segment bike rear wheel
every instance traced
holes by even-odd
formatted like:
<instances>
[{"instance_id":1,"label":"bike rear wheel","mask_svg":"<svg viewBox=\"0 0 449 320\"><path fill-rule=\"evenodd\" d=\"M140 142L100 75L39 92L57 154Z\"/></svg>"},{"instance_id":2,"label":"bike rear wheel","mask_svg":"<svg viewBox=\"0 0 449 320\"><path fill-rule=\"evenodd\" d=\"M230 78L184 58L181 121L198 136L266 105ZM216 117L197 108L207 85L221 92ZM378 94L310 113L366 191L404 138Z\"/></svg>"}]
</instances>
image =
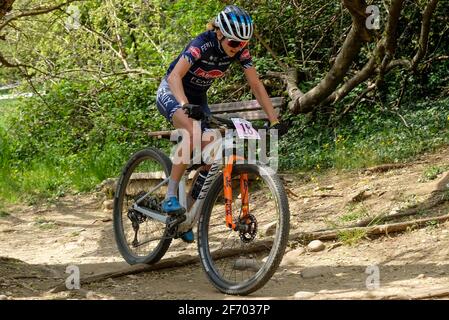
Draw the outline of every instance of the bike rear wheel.
<instances>
[{"instance_id":1,"label":"bike rear wheel","mask_svg":"<svg viewBox=\"0 0 449 320\"><path fill-rule=\"evenodd\" d=\"M290 218L287 195L279 178L270 168L264 166L244 164L236 164L232 170L232 220L243 224L237 232L231 229L225 224L225 207L223 173L215 180L204 202L198 228L198 248L203 268L212 284L223 293L237 295L247 295L261 288L273 275L281 262L288 241ZM246 176L249 210L244 209L242 203L246 202L244 193L240 187L242 174Z\"/></svg>"},{"instance_id":2,"label":"bike rear wheel","mask_svg":"<svg viewBox=\"0 0 449 320\"><path fill-rule=\"evenodd\" d=\"M156 185L165 179L170 175L172 164L169 158L163 153L157 149L153 148L148 148L135 153L126 164L119 179L114 198L114 203L113 218L115 239L119 250L124 259L130 264L144 263L149 264L155 263L161 259L168 249L173 238L167 236L167 228L165 223L149 218L132 209L132 205ZM166 187L160 187L143 200L142 205L156 211L164 198L166 190Z\"/></svg>"}]
</instances>

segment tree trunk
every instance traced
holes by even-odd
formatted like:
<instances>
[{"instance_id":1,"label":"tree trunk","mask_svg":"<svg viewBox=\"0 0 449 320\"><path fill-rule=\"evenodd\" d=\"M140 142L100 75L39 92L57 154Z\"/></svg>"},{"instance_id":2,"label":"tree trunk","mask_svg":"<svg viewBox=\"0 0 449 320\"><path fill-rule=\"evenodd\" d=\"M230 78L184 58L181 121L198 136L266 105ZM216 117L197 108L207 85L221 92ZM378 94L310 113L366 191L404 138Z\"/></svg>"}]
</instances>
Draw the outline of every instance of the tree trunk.
<instances>
[{"instance_id":1,"label":"tree trunk","mask_svg":"<svg viewBox=\"0 0 449 320\"><path fill-rule=\"evenodd\" d=\"M13 3L16 1L14 0L0 0L0 19L1 19L10 11L11 11Z\"/></svg>"},{"instance_id":2,"label":"tree trunk","mask_svg":"<svg viewBox=\"0 0 449 320\"><path fill-rule=\"evenodd\" d=\"M315 87L302 96L296 99L290 106L292 113L306 113L311 111L333 93L334 91L343 80L355 59L358 55L363 44L369 41L370 36L366 28L365 23L367 16L365 12L367 5L364 0L343 0L343 3L352 15L352 26L345 40L340 52L336 58L333 66L321 82Z\"/></svg>"}]
</instances>

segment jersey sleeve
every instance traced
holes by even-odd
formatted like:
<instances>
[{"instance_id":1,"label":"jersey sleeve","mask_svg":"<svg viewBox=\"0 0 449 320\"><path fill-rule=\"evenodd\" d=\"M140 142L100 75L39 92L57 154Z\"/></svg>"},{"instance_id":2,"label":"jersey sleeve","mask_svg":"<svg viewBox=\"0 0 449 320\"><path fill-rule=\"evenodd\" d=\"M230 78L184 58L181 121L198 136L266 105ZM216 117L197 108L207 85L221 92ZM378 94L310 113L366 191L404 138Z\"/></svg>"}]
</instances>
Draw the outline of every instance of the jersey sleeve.
<instances>
[{"instance_id":1,"label":"jersey sleeve","mask_svg":"<svg viewBox=\"0 0 449 320\"><path fill-rule=\"evenodd\" d=\"M189 43L189 44L185 49L182 55L189 63L191 65L192 65L201 58L201 57L205 52L201 51L204 44L204 40L203 40L199 37L197 37Z\"/></svg>"},{"instance_id":2,"label":"jersey sleeve","mask_svg":"<svg viewBox=\"0 0 449 320\"><path fill-rule=\"evenodd\" d=\"M244 69L247 69L253 66L253 62L249 49L246 47L245 47L236 54L236 58L240 63Z\"/></svg>"}]
</instances>

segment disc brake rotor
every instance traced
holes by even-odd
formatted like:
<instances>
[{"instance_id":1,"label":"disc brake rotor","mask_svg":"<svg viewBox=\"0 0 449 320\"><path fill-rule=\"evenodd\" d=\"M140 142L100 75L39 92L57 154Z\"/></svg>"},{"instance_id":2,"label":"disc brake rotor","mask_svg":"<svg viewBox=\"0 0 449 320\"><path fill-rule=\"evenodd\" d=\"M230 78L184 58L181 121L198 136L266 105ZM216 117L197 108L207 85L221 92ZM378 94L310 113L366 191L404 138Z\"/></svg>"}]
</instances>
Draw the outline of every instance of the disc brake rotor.
<instances>
[{"instance_id":1,"label":"disc brake rotor","mask_svg":"<svg viewBox=\"0 0 449 320\"><path fill-rule=\"evenodd\" d=\"M246 217L241 219L240 224L239 231L240 229L239 234L240 238L243 242L248 243L255 239L255 238L257 234L257 221L254 215L250 214Z\"/></svg>"}]
</instances>

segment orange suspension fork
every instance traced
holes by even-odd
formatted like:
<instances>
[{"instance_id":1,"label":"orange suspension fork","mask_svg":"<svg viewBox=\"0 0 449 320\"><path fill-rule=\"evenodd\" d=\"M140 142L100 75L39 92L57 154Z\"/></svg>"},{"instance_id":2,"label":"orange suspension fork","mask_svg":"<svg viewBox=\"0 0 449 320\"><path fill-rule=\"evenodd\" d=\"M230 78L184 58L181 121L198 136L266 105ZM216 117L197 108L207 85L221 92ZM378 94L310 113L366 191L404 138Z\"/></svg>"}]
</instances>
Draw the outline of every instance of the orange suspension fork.
<instances>
[{"instance_id":1,"label":"orange suspension fork","mask_svg":"<svg viewBox=\"0 0 449 320\"><path fill-rule=\"evenodd\" d=\"M242 218L246 218L248 216L249 212L249 194L248 179L248 175L246 172L245 174L241 174L240 179L240 191L242 203Z\"/></svg>"},{"instance_id":2,"label":"orange suspension fork","mask_svg":"<svg viewBox=\"0 0 449 320\"><path fill-rule=\"evenodd\" d=\"M226 214L226 223L227 227L231 228L236 231L237 227L233 220L232 211L232 171L233 165L235 160L241 159L242 158L235 155L231 155L223 171L224 185L225 210ZM240 189L242 204L242 210L243 214L242 217L246 217L249 212L249 199L248 178L248 174L241 174L240 179Z\"/></svg>"}]
</instances>

